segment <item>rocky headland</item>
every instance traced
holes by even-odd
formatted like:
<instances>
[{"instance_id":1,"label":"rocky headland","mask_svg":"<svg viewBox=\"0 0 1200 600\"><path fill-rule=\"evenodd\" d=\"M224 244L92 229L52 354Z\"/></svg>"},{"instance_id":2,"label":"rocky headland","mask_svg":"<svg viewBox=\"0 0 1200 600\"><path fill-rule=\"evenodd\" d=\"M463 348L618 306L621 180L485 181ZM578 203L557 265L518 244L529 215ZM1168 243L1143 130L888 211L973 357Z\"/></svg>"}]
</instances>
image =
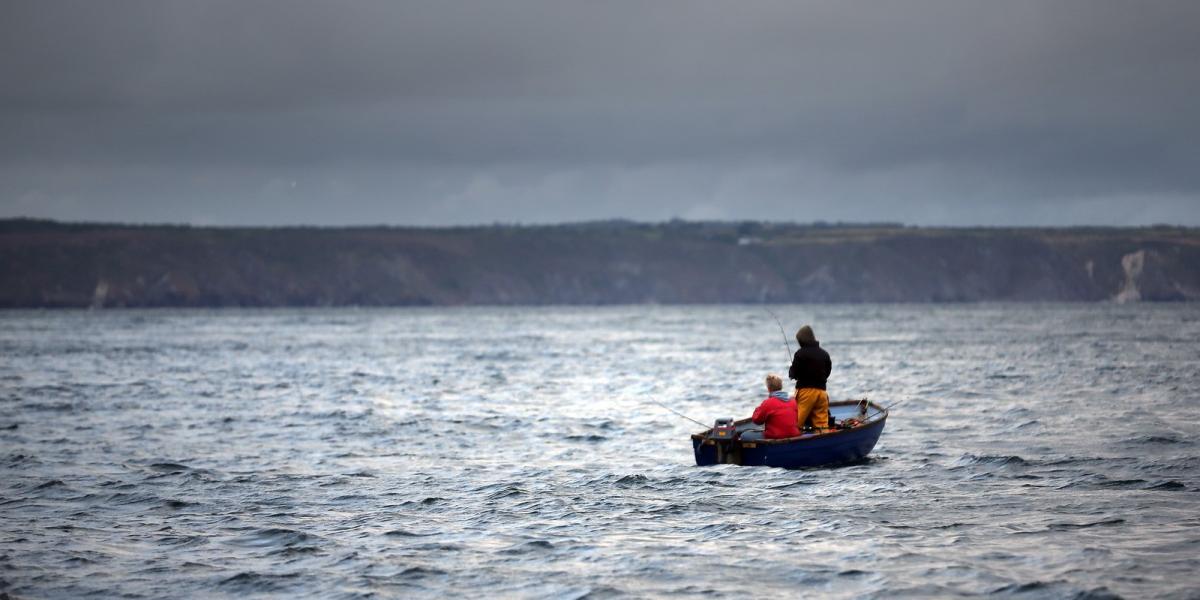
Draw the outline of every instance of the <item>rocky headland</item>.
<instances>
[{"instance_id":1,"label":"rocky headland","mask_svg":"<svg viewBox=\"0 0 1200 600\"><path fill-rule=\"evenodd\" d=\"M746 222L673 222L650 224L619 221L545 226L489 226L446 228L357 227L353 228L226 228L76 224L19 219L0 221L0 307L165 307L740 303L1058 301L1186 301L1200 299L1200 229L1172 227L1126 228L920 228L895 225L807 225Z\"/></svg>"}]
</instances>

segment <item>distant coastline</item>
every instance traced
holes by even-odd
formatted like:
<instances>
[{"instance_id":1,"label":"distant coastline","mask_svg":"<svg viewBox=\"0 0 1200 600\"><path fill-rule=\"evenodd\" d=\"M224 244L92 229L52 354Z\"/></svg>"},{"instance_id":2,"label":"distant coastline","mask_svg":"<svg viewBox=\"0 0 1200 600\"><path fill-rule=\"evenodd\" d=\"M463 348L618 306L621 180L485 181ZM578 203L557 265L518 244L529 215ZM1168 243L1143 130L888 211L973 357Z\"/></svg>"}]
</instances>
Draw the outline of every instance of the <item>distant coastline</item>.
<instances>
[{"instance_id":1,"label":"distant coastline","mask_svg":"<svg viewBox=\"0 0 1200 600\"><path fill-rule=\"evenodd\" d=\"M614 221L542 226L232 228L74 223L24 219L0 220L0 308L218 307L741 303L1063 301L1087 302L1200 301L1200 229L1164 226L1137 228L924 228L889 224L773 224L754 222L685 222L645 223Z\"/></svg>"}]
</instances>

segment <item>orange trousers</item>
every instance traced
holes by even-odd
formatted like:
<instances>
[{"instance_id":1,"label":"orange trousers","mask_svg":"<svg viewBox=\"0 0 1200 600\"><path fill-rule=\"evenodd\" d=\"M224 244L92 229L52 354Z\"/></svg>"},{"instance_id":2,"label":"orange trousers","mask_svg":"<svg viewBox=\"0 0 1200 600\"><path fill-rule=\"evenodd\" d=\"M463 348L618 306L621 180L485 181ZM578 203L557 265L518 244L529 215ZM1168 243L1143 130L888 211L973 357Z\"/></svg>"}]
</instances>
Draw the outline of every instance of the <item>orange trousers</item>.
<instances>
[{"instance_id":1,"label":"orange trousers","mask_svg":"<svg viewBox=\"0 0 1200 600\"><path fill-rule=\"evenodd\" d=\"M829 399L826 391L814 388L796 388L795 397L797 404L797 425L803 428L806 424L806 420L813 427L819 429L825 429L829 427Z\"/></svg>"}]
</instances>

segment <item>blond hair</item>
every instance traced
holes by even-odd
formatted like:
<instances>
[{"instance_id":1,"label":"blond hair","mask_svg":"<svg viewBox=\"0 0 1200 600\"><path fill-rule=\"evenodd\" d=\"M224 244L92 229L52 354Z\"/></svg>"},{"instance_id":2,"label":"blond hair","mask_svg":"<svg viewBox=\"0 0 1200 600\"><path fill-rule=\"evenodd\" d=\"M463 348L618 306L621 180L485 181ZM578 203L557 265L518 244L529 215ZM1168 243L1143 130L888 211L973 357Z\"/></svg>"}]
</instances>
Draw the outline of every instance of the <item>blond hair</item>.
<instances>
[{"instance_id":1,"label":"blond hair","mask_svg":"<svg viewBox=\"0 0 1200 600\"><path fill-rule=\"evenodd\" d=\"M782 390L782 379L778 375L772 374L768 374L765 379L768 391L773 392Z\"/></svg>"}]
</instances>

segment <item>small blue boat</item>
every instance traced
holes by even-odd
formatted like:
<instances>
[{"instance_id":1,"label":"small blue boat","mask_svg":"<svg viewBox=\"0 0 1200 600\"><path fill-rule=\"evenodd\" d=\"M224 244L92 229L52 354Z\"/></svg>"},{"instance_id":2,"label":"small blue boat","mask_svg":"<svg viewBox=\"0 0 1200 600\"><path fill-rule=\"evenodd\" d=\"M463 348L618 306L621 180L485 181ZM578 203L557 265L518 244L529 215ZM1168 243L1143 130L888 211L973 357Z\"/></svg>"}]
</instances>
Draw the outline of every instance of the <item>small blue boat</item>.
<instances>
[{"instance_id":1,"label":"small blue boat","mask_svg":"<svg viewBox=\"0 0 1200 600\"><path fill-rule=\"evenodd\" d=\"M742 433L758 427L749 420L719 420L716 427L691 436L697 466L732 464L747 466L766 466L792 469L831 466L859 461L867 457L876 444L884 428L888 413L886 408L865 400L830 402L830 413L837 423L856 423L850 428L834 429L821 433L810 433L791 438L741 440Z\"/></svg>"}]
</instances>

